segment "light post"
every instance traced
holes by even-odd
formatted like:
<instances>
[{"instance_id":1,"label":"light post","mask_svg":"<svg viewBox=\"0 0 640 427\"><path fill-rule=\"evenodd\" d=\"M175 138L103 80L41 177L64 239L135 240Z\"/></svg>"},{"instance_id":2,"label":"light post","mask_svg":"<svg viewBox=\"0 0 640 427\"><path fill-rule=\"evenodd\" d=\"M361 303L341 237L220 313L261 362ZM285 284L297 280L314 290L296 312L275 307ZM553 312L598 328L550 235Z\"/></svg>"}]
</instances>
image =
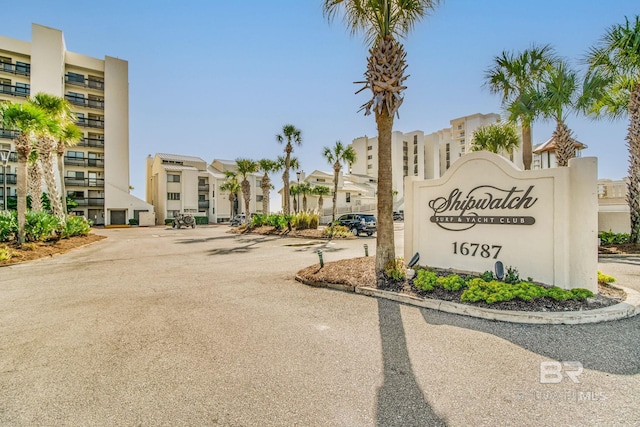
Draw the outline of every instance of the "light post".
<instances>
[{"instance_id":1,"label":"light post","mask_svg":"<svg viewBox=\"0 0 640 427\"><path fill-rule=\"evenodd\" d=\"M6 169L11 151L10 149L0 149L0 160L2 163L3 188L3 210L7 210L7 196Z\"/></svg>"},{"instance_id":2,"label":"light post","mask_svg":"<svg viewBox=\"0 0 640 427\"><path fill-rule=\"evenodd\" d=\"M297 193L297 211L300 211L300 186L299 188L300 182L301 172L299 169L296 173L297 177L297 186L298 184Z\"/></svg>"}]
</instances>

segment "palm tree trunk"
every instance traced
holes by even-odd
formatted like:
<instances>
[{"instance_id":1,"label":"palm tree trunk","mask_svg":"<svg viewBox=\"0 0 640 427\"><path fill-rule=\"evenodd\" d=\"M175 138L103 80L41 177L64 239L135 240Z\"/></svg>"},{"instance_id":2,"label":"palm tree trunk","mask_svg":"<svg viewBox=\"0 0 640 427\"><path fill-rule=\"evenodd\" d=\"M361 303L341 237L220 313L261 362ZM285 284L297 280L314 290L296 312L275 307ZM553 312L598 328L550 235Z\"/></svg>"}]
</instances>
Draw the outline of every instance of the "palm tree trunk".
<instances>
[{"instance_id":1,"label":"palm tree trunk","mask_svg":"<svg viewBox=\"0 0 640 427\"><path fill-rule=\"evenodd\" d=\"M289 179L290 159L290 155L292 148L288 143L286 149L285 166L284 171L282 176L283 178L283 182L284 186L283 191L283 201L284 199L283 211L284 215L290 215L290 196Z\"/></svg>"},{"instance_id":2,"label":"palm tree trunk","mask_svg":"<svg viewBox=\"0 0 640 427\"><path fill-rule=\"evenodd\" d=\"M378 131L378 185L376 259L376 274L378 285L382 287L384 284L384 275L385 265L395 260L395 250L393 216L392 160L391 144L392 138L393 117L389 114L387 109L382 109L382 111L376 113L376 119Z\"/></svg>"},{"instance_id":3,"label":"palm tree trunk","mask_svg":"<svg viewBox=\"0 0 640 427\"><path fill-rule=\"evenodd\" d=\"M235 198L234 193L230 193L229 195L230 209L230 220L232 220L234 216L234 206Z\"/></svg>"},{"instance_id":4,"label":"palm tree trunk","mask_svg":"<svg viewBox=\"0 0 640 427\"><path fill-rule=\"evenodd\" d=\"M266 172L261 181L261 186L263 194L263 215L269 215L270 191L271 187L270 183L270 179Z\"/></svg>"},{"instance_id":5,"label":"palm tree trunk","mask_svg":"<svg viewBox=\"0 0 640 427\"><path fill-rule=\"evenodd\" d=\"M575 149L574 140L569 129L563 121L558 121L556 128L552 136L556 143L556 162L558 167L564 167L568 166L568 163L571 158L575 157Z\"/></svg>"},{"instance_id":6,"label":"palm tree trunk","mask_svg":"<svg viewBox=\"0 0 640 427\"><path fill-rule=\"evenodd\" d=\"M52 211L54 215L64 220L64 213L62 209L62 205L59 191L56 182L54 169L55 169L53 153L56 148L56 142L51 138L44 138L42 142L39 145L39 153L43 169L44 178L48 191Z\"/></svg>"},{"instance_id":7,"label":"palm tree trunk","mask_svg":"<svg viewBox=\"0 0 640 427\"><path fill-rule=\"evenodd\" d=\"M307 200L306 193L303 193L303 202L302 204L303 208L302 210L306 212L307 210Z\"/></svg>"},{"instance_id":8,"label":"palm tree trunk","mask_svg":"<svg viewBox=\"0 0 640 427\"><path fill-rule=\"evenodd\" d=\"M29 169L27 188L27 195L31 197L31 210L39 212L43 211L42 198L41 200L42 192L42 182L43 180L40 162L37 160L28 163L28 171Z\"/></svg>"},{"instance_id":9,"label":"palm tree trunk","mask_svg":"<svg viewBox=\"0 0 640 427\"><path fill-rule=\"evenodd\" d=\"M522 152L523 160L523 165L525 170L530 170L532 162L532 132L531 128L530 123L526 123L522 122L522 146L523 154Z\"/></svg>"},{"instance_id":10,"label":"palm tree trunk","mask_svg":"<svg viewBox=\"0 0 640 427\"><path fill-rule=\"evenodd\" d=\"M629 108L629 122L628 133L626 139L629 151L629 166L628 170L629 178L629 184L627 196L627 200L630 210L630 228L631 230L630 241L637 244L640 243L640 83L637 83L630 95Z\"/></svg>"},{"instance_id":11,"label":"palm tree trunk","mask_svg":"<svg viewBox=\"0 0 640 427\"><path fill-rule=\"evenodd\" d=\"M323 197L324 196L320 195L318 201L318 211L321 219L323 215Z\"/></svg>"},{"instance_id":12,"label":"palm tree trunk","mask_svg":"<svg viewBox=\"0 0 640 427\"><path fill-rule=\"evenodd\" d=\"M338 182L340 169L340 165L338 162L338 166L334 165L334 191L332 197L333 206L332 209L332 220L331 225L333 231L334 224L336 220L337 212L337 198Z\"/></svg>"},{"instance_id":13,"label":"palm tree trunk","mask_svg":"<svg viewBox=\"0 0 640 427\"><path fill-rule=\"evenodd\" d=\"M58 148L57 155L57 161L60 180L60 188L62 208L65 215L68 213L67 198L65 181L64 180L65 176L63 156L64 156L64 151L60 151Z\"/></svg>"},{"instance_id":14,"label":"palm tree trunk","mask_svg":"<svg viewBox=\"0 0 640 427\"><path fill-rule=\"evenodd\" d=\"M249 208L251 195L251 191L250 184L248 180L244 179L241 184L245 206L245 223L249 223L250 215Z\"/></svg>"},{"instance_id":15,"label":"palm tree trunk","mask_svg":"<svg viewBox=\"0 0 640 427\"><path fill-rule=\"evenodd\" d=\"M27 203L26 204L27 193L28 171L27 162L28 164L28 158L31 151L31 142L28 134L21 132L16 139L15 145L18 159L17 182L17 208L18 230L18 243L22 245L25 241L25 234Z\"/></svg>"}]
</instances>

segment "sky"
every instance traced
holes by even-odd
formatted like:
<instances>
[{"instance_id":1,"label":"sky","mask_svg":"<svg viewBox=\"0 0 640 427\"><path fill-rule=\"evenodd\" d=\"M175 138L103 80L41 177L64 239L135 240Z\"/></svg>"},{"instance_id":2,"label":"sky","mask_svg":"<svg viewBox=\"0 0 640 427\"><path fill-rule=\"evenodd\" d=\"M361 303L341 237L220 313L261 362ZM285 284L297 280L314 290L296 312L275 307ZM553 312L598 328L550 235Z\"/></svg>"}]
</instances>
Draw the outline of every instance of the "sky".
<instances>
[{"instance_id":1,"label":"sky","mask_svg":"<svg viewBox=\"0 0 640 427\"><path fill-rule=\"evenodd\" d=\"M292 124L302 131L302 145L293 149L304 171L332 170L321 155L323 146L331 146L338 140L347 143L360 136L377 136L374 118L357 112L368 99L367 91L355 95L365 70L368 51L363 35L351 35L340 20L329 23L322 13L322 0L226 1L217 0L149 1L110 0L103 2L34 0L4 4L1 35L30 42L32 22L63 31L68 51L99 58L110 56L128 60L130 96L130 177L133 195L145 199L145 157L161 152L201 157L210 163L213 159L274 158L284 152L275 138L285 124ZM506 0L445 0L404 39L410 78L394 129L403 132L418 130L430 133L450 126L450 120L475 113L502 113L499 97L491 94L483 84L485 71L503 50L520 52L533 44L551 44L579 70L586 50L601 38L607 28L639 13L638 0L540 0L533 2ZM597 121L572 115L566 121L578 140L588 145L582 156L597 156L599 178L619 179L627 175L626 119L615 121ZM538 121L533 125L533 144L542 143L551 136L555 123Z\"/></svg>"}]
</instances>

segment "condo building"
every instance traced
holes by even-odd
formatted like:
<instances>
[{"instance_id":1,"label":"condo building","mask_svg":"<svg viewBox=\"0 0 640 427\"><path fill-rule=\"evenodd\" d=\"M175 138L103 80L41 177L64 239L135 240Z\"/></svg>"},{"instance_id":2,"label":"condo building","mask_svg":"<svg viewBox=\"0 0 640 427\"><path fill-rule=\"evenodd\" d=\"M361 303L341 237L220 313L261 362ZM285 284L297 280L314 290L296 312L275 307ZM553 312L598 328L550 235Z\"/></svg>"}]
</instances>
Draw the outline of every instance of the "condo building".
<instances>
[{"instance_id":1,"label":"condo building","mask_svg":"<svg viewBox=\"0 0 640 427\"><path fill-rule=\"evenodd\" d=\"M85 216L99 225L114 225L127 224L130 219L138 219L139 212L152 212L154 207L130 194L129 157L129 102L128 61L108 56L99 59L67 51L62 31L33 23L31 43L0 36L0 102L25 102L28 96L41 92L64 98L71 103L77 119L77 124L83 133L83 138L75 147L67 149L64 155L65 174L64 179L68 196L78 204L72 213ZM13 140L16 136L15 130L0 128L0 149L10 153L2 178L0 209L6 209L11 199L16 197L16 158Z\"/></svg>"}]
</instances>

